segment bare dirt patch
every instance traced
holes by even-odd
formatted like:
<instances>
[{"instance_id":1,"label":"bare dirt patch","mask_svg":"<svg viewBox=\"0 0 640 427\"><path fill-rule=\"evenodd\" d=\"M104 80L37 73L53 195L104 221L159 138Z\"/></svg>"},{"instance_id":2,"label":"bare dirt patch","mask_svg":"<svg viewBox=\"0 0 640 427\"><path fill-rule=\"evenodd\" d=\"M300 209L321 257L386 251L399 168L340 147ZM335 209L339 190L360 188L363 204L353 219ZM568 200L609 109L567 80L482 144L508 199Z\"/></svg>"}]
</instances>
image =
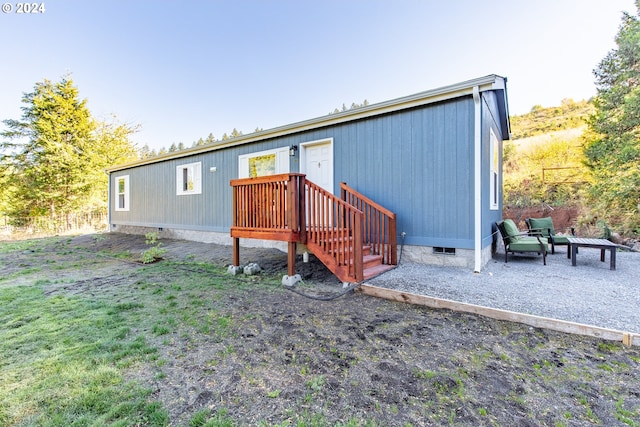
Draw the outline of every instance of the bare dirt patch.
<instances>
[{"instance_id":1,"label":"bare dirt patch","mask_svg":"<svg viewBox=\"0 0 640 427\"><path fill-rule=\"evenodd\" d=\"M525 220L528 218L538 218L551 217L555 228L557 232L568 233L572 227L577 227L578 219L581 213L578 207L557 207L553 208L546 205L540 205L542 206L520 208L516 207L505 207L503 216L514 220L521 230L526 230L526 225Z\"/></svg>"},{"instance_id":2,"label":"bare dirt patch","mask_svg":"<svg viewBox=\"0 0 640 427\"><path fill-rule=\"evenodd\" d=\"M189 425L195 414L206 410L211 416L225 412L235 425L514 425L527 426L640 425L640 349L590 338L569 335L471 315L396 303L351 293L332 301L318 301L289 292L278 285L278 279L286 270L286 254L271 249L242 249L242 262L258 262L265 272L233 287L225 287L223 269L211 270L211 265L223 267L231 263L231 248L203 243L162 240L167 259L149 267L112 257L127 251L134 254L145 249L144 237L110 234L102 237L80 236L37 253L0 254L0 273L16 274L20 268L7 265L55 265L66 258L91 259L91 267L78 271L66 268L42 270L41 275L49 278L44 287L49 294L106 299L132 306L126 314L139 321L130 334L144 333L158 350L158 358L130 368L129 378L141 382L153 390L152 396L169 410L171 425ZM341 292L341 285L324 266L312 259L312 263L297 263L306 284L301 289L312 296ZM150 315L161 319L153 325L145 323Z\"/></svg>"}]
</instances>

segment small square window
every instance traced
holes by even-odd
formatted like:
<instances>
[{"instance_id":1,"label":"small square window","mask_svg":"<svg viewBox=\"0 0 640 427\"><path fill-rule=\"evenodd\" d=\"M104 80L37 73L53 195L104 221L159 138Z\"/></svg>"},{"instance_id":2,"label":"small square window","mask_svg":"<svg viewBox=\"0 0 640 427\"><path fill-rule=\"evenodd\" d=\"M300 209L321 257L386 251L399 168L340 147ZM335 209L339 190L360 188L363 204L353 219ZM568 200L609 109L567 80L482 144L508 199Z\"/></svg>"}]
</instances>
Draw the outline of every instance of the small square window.
<instances>
[{"instance_id":1,"label":"small square window","mask_svg":"<svg viewBox=\"0 0 640 427\"><path fill-rule=\"evenodd\" d=\"M274 175L276 171L276 153L252 157L249 158L249 176L250 178L265 176Z\"/></svg>"},{"instance_id":2,"label":"small square window","mask_svg":"<svg viewBox=\"0 0 640 427\"><path fill-rule=\"evenodd\" d=\"M177 166L176 173L176 194L180 195L201 194L201 162L186 164Z\"/></svg>"}]
</instances>

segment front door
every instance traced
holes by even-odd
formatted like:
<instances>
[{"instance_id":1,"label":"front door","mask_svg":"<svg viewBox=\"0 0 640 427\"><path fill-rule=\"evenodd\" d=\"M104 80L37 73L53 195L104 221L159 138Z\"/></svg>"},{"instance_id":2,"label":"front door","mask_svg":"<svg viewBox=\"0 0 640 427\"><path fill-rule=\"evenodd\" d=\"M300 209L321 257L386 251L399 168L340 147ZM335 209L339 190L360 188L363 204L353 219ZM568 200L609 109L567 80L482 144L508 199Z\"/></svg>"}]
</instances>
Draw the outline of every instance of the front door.
<instances>
[{"instance_id":1,"label":"front door","mask_svg":"<svg viewBox=\"0 0 640 427\"><path fill-rule=\"evenodd\" d=\"M306 174L306 179L319 186L331 194L333 194L333 143L332 139L316 141L301 144L300 162L301 166L301 173ZM314 224L315 226L328 227L332 221L333 215L333 209L330 209L328 215L329 224L324 224L325 215L321 215L322 220L320 224ZM313 206L307 205L307 224L310 225L310 209L318 209L322 205L316 204L312 201L307 201Z\"/></svg>"},{"instance_id":2,"label":"front door","mask_svg":"<svg viewBox=\"0 0 640 427\"><path fill-rule=\"evenodd\" d=\"M305 143L301 144L301 173L306 174L306 178L329 192L333 194L334 190L333 185L333 140L323 140L321 141Z\"/></svg>"}]
</instances>

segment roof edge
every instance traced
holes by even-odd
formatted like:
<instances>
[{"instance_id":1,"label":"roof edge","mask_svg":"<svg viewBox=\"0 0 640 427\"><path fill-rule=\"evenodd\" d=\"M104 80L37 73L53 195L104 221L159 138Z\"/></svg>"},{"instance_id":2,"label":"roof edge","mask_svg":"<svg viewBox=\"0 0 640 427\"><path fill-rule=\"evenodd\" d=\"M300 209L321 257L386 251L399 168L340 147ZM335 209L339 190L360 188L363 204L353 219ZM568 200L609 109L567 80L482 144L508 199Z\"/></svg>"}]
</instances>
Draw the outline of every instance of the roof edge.
<instances>
[{"instance_id":1,"label":"roof edge","mask_svg":"<svg viewBox=\"0 0 640 427\"><path fill-rule=\"evenodd\" d=\"M493 74L446 86L378 103L355 109L301 121L241 136L219 143L195 147L154 157L114 166L104 169L109 173L134 167L149 164L205 153L235 146L319 128L389 113L451 99L467 95L472 95L474 87L478 87L480 92L492 90L503 90L506 98L506 78Z\"/></svg>"}]
</instances>

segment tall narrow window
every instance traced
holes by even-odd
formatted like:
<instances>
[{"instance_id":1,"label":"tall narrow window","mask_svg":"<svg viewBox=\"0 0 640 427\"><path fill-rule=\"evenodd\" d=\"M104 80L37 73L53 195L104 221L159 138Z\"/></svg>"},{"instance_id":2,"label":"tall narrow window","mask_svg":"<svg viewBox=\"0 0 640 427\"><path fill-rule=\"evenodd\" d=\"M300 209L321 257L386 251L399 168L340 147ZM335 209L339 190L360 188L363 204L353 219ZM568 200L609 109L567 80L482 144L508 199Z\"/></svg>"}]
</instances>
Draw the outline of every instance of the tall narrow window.
<instances>
[{"instance_id":1,"label":"tall narrow window","mask_svg":"<svg viewBox=\"0 0 640 427\"><path fill-rule=\"evenodd\" d=\"M115 211L129 211L129 175L124 176L116 177L115 186Z\"/></svg>"},{"instance_id":2,"label":"tall narrow window","mask_svg":"<svg viewBox=\"0 0 640 427\"><path fill-rule=\"evenodd\" d=\"M500 185L499 187L500 179L499 170L500 162L500 146L499 141L494 132L493 129L490 129L490 210L497 210L499 207Z\"/></svg>"},{"instance_id":3,"label":"tall narrow window","mask_svg":"<svg viewBox=\"0 0 640 427\"><path fill-rule=\"evenodd\" d=\"M201 194L201 161L196 163L186 164L177 166L176 175L176 194L178 195Z\"/></svg>"}]
</instances>

